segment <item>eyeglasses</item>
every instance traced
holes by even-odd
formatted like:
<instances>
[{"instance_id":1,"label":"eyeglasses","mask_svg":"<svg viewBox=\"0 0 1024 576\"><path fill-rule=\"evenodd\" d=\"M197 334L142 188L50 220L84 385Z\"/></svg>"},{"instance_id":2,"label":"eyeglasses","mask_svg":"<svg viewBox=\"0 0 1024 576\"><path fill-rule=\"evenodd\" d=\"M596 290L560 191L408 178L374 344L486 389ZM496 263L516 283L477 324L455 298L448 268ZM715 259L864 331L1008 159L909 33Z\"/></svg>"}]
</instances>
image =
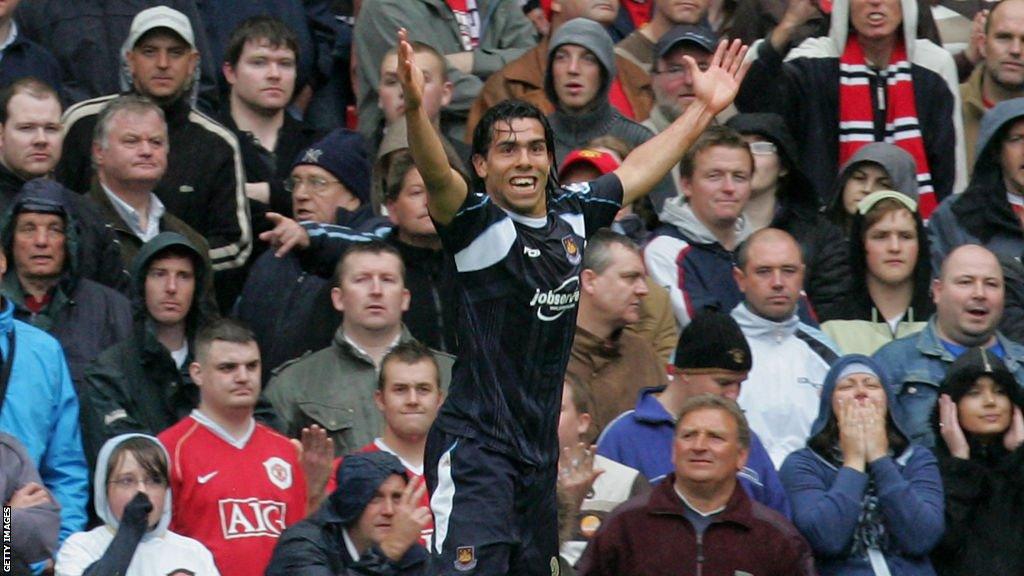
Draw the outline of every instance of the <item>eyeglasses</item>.
<instances>
[{"instance_id":1,"label":"eyeglasses","mask_svg":"<svg viewBox=\"0 0 1024 576\"><path fill-rule=\"evenodd\" d=\"M308 186L314 194L322 195L327 191L330 184L340 183L340 180L329 180L319 177L312 177L304 179L303 178L289 177L284 182L284 187L287 192L292 193L300 187L304 185Z\"/></svg>"},{"instance_id":2,"label":"eyeglasses","mask_svg":"<svg viewBox=\"0 0 1024 576\"><path fill-rule=\"evenodd\" d=\"M777 148L775 144L770 142L759 141L757 142L750 142L749 147L752 154L759 155L765 155L774 154L777 152Z\"/></svg>"},{"instance_id":3,"label":"eyeglasses","mask_svg":"<svg viewBox=\"0 0 1024 576\"><path fill-rule=\"evenodd\" d=\"M161 478L152 477L136 478L133 476L123 476L107 483L113 485L123 490L129 490L140 485L147 489L156 488L161 488L166 486L166 481Z\"/></svg>"}]
</instances>

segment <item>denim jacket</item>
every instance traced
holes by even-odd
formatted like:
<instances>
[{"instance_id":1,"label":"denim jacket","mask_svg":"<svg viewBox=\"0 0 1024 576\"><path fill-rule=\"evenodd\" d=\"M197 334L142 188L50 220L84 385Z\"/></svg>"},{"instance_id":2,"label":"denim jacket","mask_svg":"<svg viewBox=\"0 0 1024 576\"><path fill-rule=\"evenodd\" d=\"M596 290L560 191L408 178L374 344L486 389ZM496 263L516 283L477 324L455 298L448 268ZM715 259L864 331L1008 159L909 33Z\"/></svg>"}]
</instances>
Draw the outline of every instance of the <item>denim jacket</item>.
<instances>
[{"instance_id":1,"label":"denim jacket","mask_svg":"<svg viewBox=\"0 0 1024 576\"><path fill-rule=\"evenodd\" d=\"M906 428L912 442L931 448L935 447L935 438L932 431L931 420L938 398L939 387L949 366L955 359L940 341L933 316L922 331L914 335L899 339L884 346L872 356L890 375L889 385L895 387L894 391L907 417ZM1019 384L1024 385L1024 347L1006 337L998 331L995 336L1005 352L1003 360Z\"/></svg>"}]
</instances>

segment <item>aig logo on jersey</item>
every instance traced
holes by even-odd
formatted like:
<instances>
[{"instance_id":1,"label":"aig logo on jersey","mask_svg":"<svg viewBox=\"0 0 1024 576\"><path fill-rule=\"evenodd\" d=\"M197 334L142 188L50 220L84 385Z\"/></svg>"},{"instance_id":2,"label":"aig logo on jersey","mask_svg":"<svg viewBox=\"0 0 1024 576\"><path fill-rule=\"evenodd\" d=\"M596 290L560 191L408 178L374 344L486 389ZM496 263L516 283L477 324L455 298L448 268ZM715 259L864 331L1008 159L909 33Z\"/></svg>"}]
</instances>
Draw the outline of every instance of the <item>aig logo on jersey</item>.
<instances>
[{"instance_id":1,"label":"aig logo on jersey","mask_svg":"<svg viewBox=\"0 0 1024 576\"><path fill-rule=\"evenodd\" d=\"M531 307L535 308L538 319L545 321L552 321L557 319L567 311L575 308L580 298L578 276L573 276L565 281L556 289L543 292L537 288L535 294L530 303Z\"/></svg>"},{"instance_id":2,"label":"aig logo on jersey","mask_svg":"<svg viewBox=\"0 0 1024 576\"><path fill-rule=\"evenodd\" d=\"M278 538L285 528L286 504L281 502L250 498L248 499L221 499L218 503L223 536L227 539L258 537L267 537Z\"/></svg>"},{"instance_id":3,"label":"aig logo on jersey","mask_svg":"<svg viewBox=\"0 0 1024 576\"><path fill-rule=\"evenodd\" d=\"M274 485L283 490L290 488L292 484L292 474L291 465L279 457L271 457L263 463L269 479Z\"/></svg>"},{"instance_id":4,"label":"aig logo on jersey","mask_svg":"<svg viewBox=\"0 0 1024 576\"><path fill-rule=\"evenodd\" d=\"M582 256L578 242L573 235L567 235L560 240L565 250L568 262L572 265L578 265L581 261Z\"/></svg>"}]
</instances>

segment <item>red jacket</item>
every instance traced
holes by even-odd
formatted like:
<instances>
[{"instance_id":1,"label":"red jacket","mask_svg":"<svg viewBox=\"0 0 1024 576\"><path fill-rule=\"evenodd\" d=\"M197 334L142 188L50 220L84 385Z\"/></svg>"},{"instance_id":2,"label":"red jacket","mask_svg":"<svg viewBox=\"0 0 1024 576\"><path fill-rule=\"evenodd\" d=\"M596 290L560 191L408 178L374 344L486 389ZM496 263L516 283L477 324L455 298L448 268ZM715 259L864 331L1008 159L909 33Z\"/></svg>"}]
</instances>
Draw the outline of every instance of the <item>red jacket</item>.
<instances>
[{"instance_id":1,"label":"red jacket","mask_svg":"<svg viewBox=\"0 0 1024 576\"><path fill-rule=\"evenodd\" d=\"M649 493L634 498L619 506L593 538L580 561L577 572L581 576L733 576L740 573L755 576L811 576L816 575L811 548L793 526L781 515L749 498L743 489L735 489L725 509L707 529L699 542L692 524L684 517L684 505L674 488L675 474L670 474Z\"/></svg>"}]
</instances>

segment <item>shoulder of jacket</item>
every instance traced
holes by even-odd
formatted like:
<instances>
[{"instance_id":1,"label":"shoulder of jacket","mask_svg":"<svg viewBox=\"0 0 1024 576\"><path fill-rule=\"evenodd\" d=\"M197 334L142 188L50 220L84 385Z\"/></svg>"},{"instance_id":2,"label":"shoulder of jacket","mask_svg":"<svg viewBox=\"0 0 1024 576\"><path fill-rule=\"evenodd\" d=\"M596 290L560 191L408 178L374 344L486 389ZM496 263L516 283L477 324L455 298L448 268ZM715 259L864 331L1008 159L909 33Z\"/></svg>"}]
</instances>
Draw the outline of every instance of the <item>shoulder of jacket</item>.
<instances>
[{"instance_id":1,"label":"shoulder of jacket","mask_svg":"<svg viewBox=\"0 0 1024 576\"><path fill-rule=\"evenodd\" d=\"M70 130L75 123L84 118L98 115L107 104L121 94L112 94L83 101L76 104L68 108L64 113L62 120L64 127L65 133Z\"/></svg>"}]
</instances>

